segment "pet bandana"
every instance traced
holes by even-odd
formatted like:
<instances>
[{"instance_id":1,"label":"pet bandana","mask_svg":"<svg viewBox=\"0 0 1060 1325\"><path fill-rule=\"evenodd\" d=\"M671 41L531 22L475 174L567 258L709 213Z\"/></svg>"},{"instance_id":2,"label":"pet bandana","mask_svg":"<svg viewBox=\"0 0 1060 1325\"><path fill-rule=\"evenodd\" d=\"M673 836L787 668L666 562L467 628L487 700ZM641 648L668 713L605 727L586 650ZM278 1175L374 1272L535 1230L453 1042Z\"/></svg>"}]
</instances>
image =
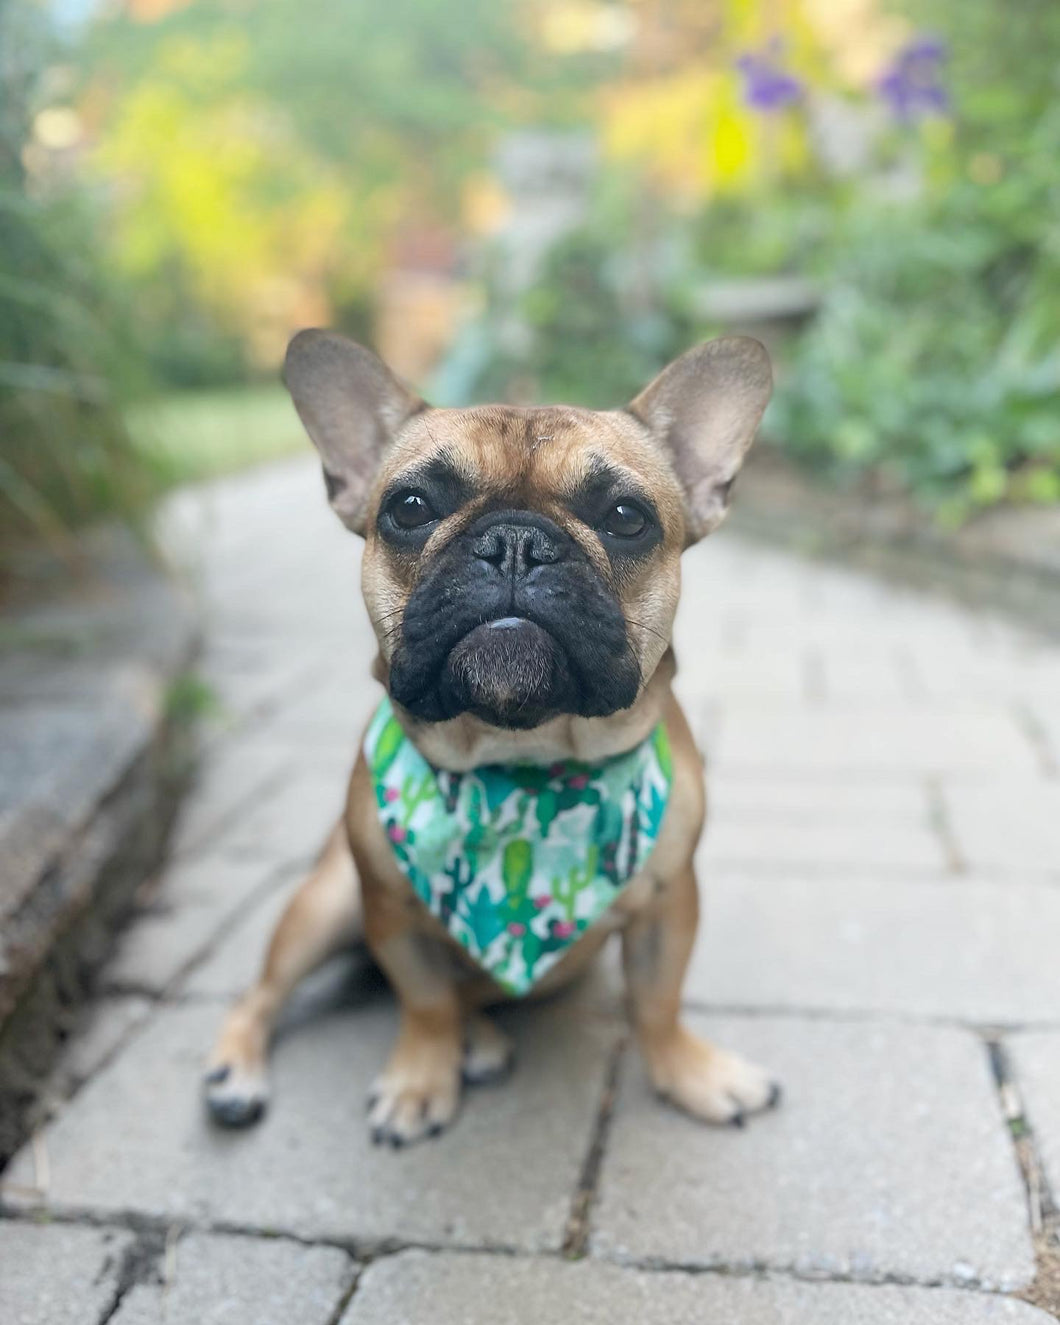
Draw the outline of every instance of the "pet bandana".
<instances>
[{"instance_id":1,"label":"pet bandana","mask_svg":"<svg viewBox=\"0 0 1060 1325\"><path fill-rule=\"evenodd\" d=\"M672 775L669 741L662 723L633 750L593 764L566 760L549 765L486 765L461 774L435 768L416 749L395 718L389 699L384 698L371 722L364 742L380 818L397 859L420 899L484 970L512 995L524 995L607 908L646 861L657 839L668 801Z\"/></svg>"}]
</instances>

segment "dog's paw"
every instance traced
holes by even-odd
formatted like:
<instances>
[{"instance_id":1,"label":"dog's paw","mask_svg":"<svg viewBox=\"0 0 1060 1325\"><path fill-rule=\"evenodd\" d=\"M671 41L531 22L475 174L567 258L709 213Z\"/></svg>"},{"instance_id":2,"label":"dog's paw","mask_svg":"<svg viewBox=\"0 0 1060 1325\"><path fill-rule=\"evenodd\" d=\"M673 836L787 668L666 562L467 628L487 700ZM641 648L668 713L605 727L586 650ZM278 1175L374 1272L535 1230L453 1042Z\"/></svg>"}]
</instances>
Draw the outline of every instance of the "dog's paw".
<instances>
[{"instance_id":1,"label":"dog's paw","mask_svg":"<svg viewBox=\"0 0 1060 1325\"><path fill-rule=\"evenodd\" d=\"M738 1055L717 1048L681 1028L673 1043L649 1065L654 1086L660 1095L697 1118L716 1124L742 1126L748 1115L775 1107L781 1100L781 1087L764 1069Z\"/></svg>"},{"instance_id":2,"label":"dog's paw","mask_svg":"<svg viewBox=\"0 0 1060 1325\"><path fill-rule=\"evenodd\" d=\"M455 1117L459 1100L460 1074L458 1064L454 1070L418 1071L403 1071L390 1068L374 1083L368 1099L368 1120L374 1144L389 1144L396 1149L424 1138L438 1136Z\"/></svg>"},{"instance_id":3,"label":"dog's paw","mask_svg":"<svg viewBox=\"0 0 1060 1325\"><path fill-rule=\"evenodd\" d=\"M503 1080L509 1073L514 1057L514 1047L512 1041L488 1018L480 1015L469 1018L465 1031L465 1038L461 1069L463 1081L468 1085L492 1084Z\"/></svg>"},{"instance_id":4,"label":"dog's paw","mask_svg":"<svg viewBox=\"0 0 1060 1325\"><path fill-rule=\"evenodd\" d=\"M203 1097L206 1108L211 1118L220 1125L233 1128L249 1126L260 1120L266 1110L268 1099L268 1086L264 1066L251 1066L221 1061L208 1068L203 1077Z\"/></svg>"}]
</instances>

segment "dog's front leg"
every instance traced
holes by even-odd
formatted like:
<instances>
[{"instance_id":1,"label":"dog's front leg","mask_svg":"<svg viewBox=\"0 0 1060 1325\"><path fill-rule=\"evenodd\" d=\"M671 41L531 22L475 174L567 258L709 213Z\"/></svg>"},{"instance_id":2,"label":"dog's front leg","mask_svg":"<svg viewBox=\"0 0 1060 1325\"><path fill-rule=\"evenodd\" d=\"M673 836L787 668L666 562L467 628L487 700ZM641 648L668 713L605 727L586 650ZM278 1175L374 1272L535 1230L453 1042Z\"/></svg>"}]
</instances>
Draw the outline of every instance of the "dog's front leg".
<instances>
[{"instance_id":1,"label":"dog's front leg","mask_svg":"<svg viewBox=\"0 0 1060 1325\"><path fill-rule=\"evenodd\" d=\"M714 1123L741 1125L746 1114L773 1106L780 1098L780 1088L763 1069L696 1036L682 1024L680 1016L681 991L696 932L698 917L698 891L693 870L691 865L659 886L654 898L629 921L623 932L623 962L634 1027L654 1088L667 1099L698 1118Z\"/></svg>"},{"instance_id":2,"label":"dog's front leg","mask_svg":"<svg viewBox=\"0 0 1060 1325\"><path fill-rule=\"evenodd\" d=\"M400 1004L401 1021L398 1038L385 1069L373 1085L369 1100L369 1121L374 1141L398 1146L440 1133L452 1120L458 1107L463 1053L463 1013L455 973L440 943L417 927L407 900L367 878L363 880L366 936L375 957L388 976Z\"/></svg>"},{"instance_id":3,"label":"dog's front leg","mask_svg":"<svg viewBox=\"0 0 1060 1325\"><path fill-rule=\"evenodd\" d=\"M333 831L316 866L293 895L273 933L260 977L229 1013L214 1048L204 1080L206 1106L216 1121L228 1126L244 1126L261 1118L268 1099L267 1058L269 1041L278 1013L299 982L341 947L359 937L362 925L360 894L345 827L340 823Z\"/></svg>"}]
</instances>

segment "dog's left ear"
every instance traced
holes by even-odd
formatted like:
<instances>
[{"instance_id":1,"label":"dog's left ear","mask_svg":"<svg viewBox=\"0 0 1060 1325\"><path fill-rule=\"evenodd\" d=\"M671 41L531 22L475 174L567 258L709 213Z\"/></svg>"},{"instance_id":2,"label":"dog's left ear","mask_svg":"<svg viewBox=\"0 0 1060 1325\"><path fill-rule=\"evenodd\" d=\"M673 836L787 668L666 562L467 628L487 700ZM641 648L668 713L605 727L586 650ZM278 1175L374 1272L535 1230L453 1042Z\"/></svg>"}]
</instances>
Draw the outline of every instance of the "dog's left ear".
<instances>
[{"instance_id":1,"label":"dog's left ear","mask_svg":"<svg viewBox=\"0 0 1060 1325\"><path fill-rule=\"evenodd\" d=\"M772 391L772 375L769 357L761 342L744 336L722 337L694 347L667 366L627 407L669 451L676 473L684 489L690 522L690 544L717 528L727 511L731 486L749 448Z\"/></svg>"},{"instance_id":2,"label":"dog's left ear","mask_svg":"<svg viewBox=\"0 0 1060 1325\"><path fill-rule=\"evenodd\" d=\"M412 393L373 352L336 333L315 329L300 331L289 344L282 374L303 425L320 453L330 504L349 529L363 534L367 502L382 455L406 420L426 407L424 402Z\"/></svg>"}]
</instances>

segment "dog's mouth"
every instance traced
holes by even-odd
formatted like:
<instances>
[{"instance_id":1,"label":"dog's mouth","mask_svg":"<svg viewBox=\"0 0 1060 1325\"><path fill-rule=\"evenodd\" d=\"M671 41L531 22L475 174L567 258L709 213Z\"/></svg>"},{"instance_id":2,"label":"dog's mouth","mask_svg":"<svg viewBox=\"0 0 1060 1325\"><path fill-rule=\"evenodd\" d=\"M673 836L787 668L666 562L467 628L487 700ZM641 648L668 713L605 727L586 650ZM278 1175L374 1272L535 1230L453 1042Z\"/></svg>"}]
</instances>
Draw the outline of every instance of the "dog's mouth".
<instances>
[{"instance_id":1,"label":"dog's mouth","mask_svg":"<svg viewBox=\"0 0 1060 1325\"><path fill-rule=\"evenodd\" d=\"M447 656L441 685L449 706L456 711L468 711L493 725L511 728L532 728L563 708L571 699L571 674L564 649L544 627L523 617L506 616L479 625L462 637Z\"/></svg>"},{"instance_id":2,"label":"dog's mouth","mask_svg":"<svg viewBox=\"0 0 1060 1325\"><path fill-rule=\"evenodd\" d=\"M639 688L639 668L626 647L613 656L609 667L586 668L576 649L542 623L523 616L505 615L472 625L446 649L411 649L404 640L391 662L390 695L415 717L435 723L469 712L492 726L516 730L533 728L560 714L603 717L632 704Z\"/></svg>"},{"instance_id":3,"label":"dog's mouth","mask_svg":"<svg viewBox=\"0 0 1060 1325\"><path fill-rule=\"evenodd\" d=\"M409 598L403 616L398 645L390 659L389 686L392 698L414 717L435 723L469 713L494 726L511 729L534 728L556 715L605 716L632 705L640 688L640 668L631 648L620 602L573 544L559 545L562 533L542 517L504 516L503 544L493 525L474 526L440 553ZM514 566L513 547L520 551L523 560Z\"/></svg>"}]
</instances>

